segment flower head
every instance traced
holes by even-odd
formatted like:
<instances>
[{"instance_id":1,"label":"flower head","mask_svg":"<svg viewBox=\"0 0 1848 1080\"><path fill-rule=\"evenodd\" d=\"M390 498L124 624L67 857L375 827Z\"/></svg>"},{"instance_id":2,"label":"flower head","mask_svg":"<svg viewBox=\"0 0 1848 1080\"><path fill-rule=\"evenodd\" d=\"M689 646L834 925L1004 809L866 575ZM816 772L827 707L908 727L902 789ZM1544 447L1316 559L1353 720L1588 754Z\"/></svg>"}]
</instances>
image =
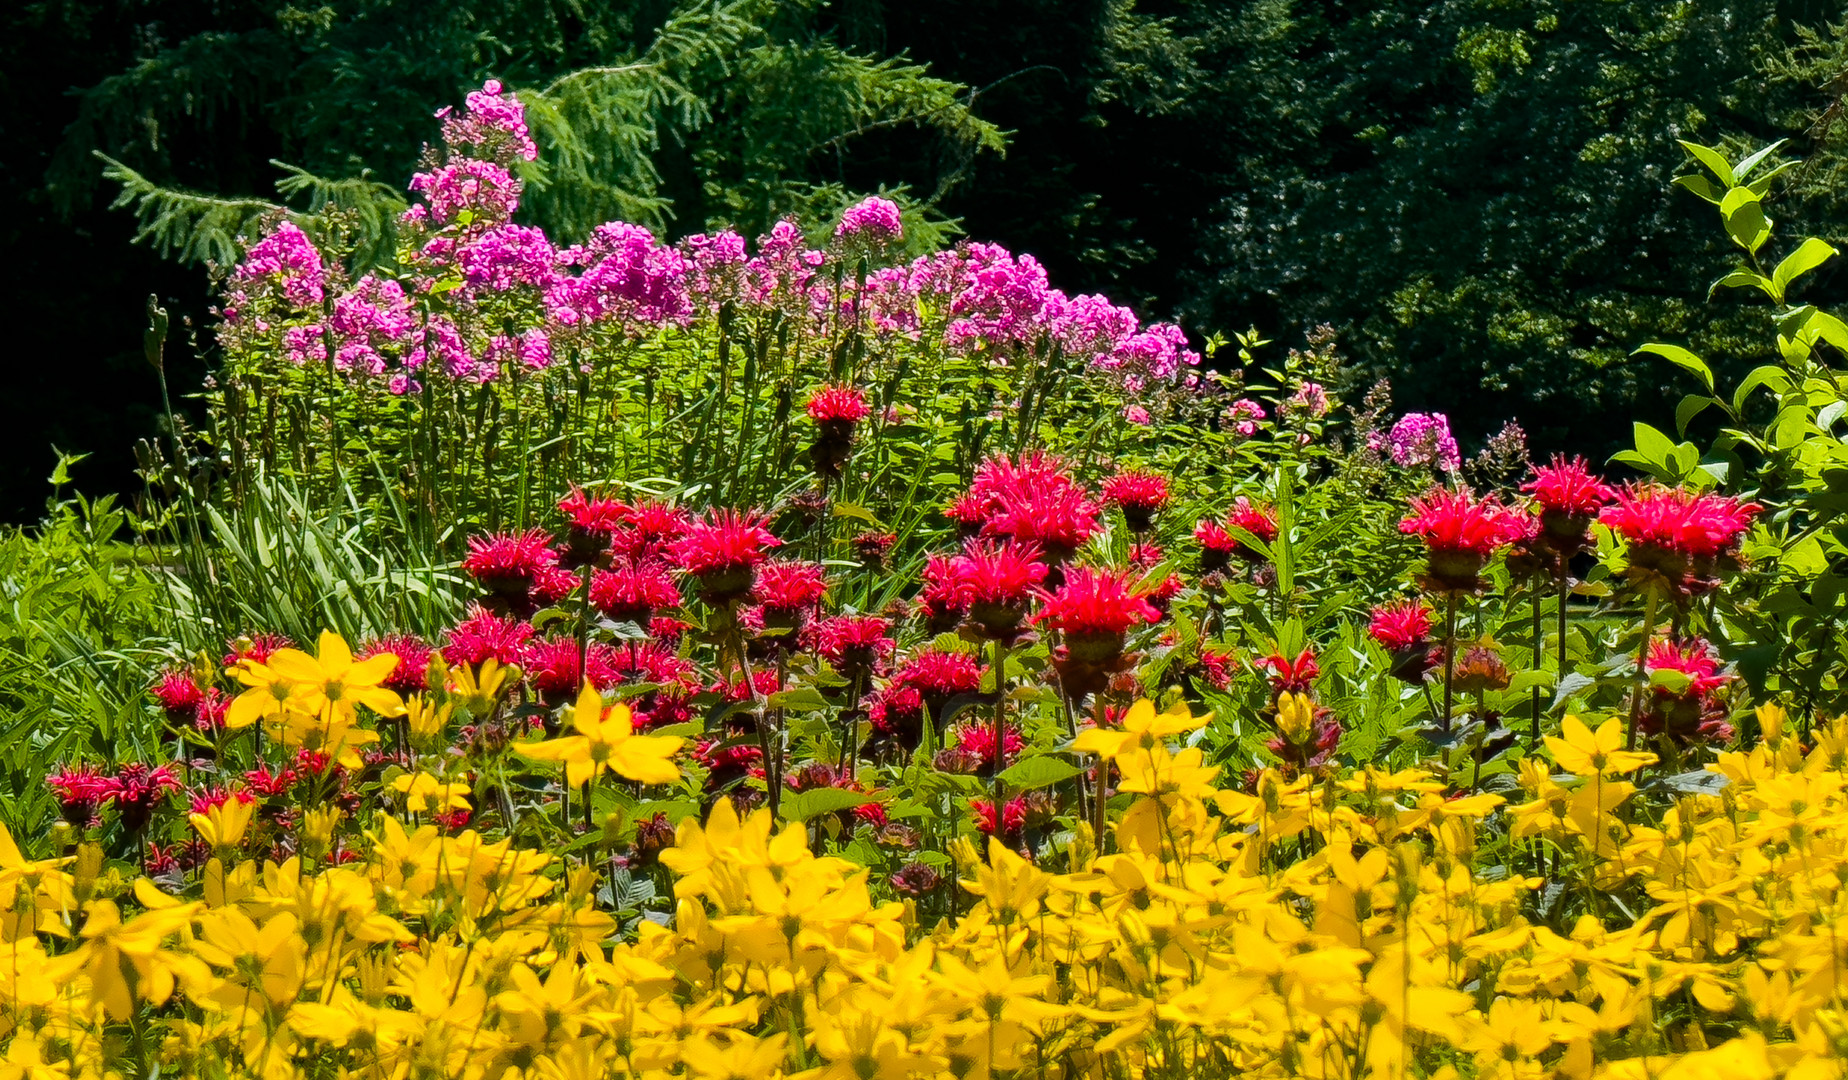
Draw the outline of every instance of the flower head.
<instances>
[{"instance_id":1,"label":"flower head","mask_svg":"<svg viewBox=\"0 0 1848 1080\"><path fill-rule=\"evenodd\" d=\"M991 541L971 540L949 566L953 590L960 607L967 611L970 624L981 636L992 639L1011 638L1024 619L1033 589L1045 579L1047 571L1036 546L1017 542L995 543Z\"/></svg>"},{"instance_id":2,"label":"flower head","mask_svg":"<svg viewBox=\"0 0 1848 1080\"><path fill-rule=\"evenodd\" d=\"M895 644L889 636L892 624L879 616L847 614L819 621L810 625L807 634L810 646L840 673L849 677L870 673L881 667L892 654Z\"/></svg>"},{"instance_id":3,"label":"flower head","mask_svg":"<svg viewBox=\"0 0 1848 1080\"><path fill-rule=\"evenodd\" d=\"M499 616L478 605L472 605L465 619L448 633L448 643L442 650L443 659L452 667L458 665L479 666L491 658L503 666L517 662L524 644L534 631L530 625L517 619Z\"/></svg>"},{"instance_id":4,"label":"flower head","mask_svg":"<svg viewBox=\"0 0 1848 1080\"><path fill-rule=\"evenodd\" d=\"M1373 608L1368 628L1369 635L1384 648L1394 651L1421 648L1427 643L1432 625L1431 609L1418 600L1401 600Z\"/></svg>"},{"instance_id":5,"label":"flower head","mask_svg":"<svg viewBox=\"0 0 1848 1080\"><path fill-rule=\"evenodd\" d=\"M1154 515L1167 507L1170 497L1166 476L1153 472L1130 469L1119 472L1103 481L1101 492L1105 501L1120 508L1130 529L1135 532L1146 532L1151 526Z\"/></svg>"},{"instance_id":6,"label":"flower head","mask_svg":"<svg viewBox=\"0 0 1848 1080\"><path fill-rule=\"evenodd\" d=\"M387 653L397 658L397 663L379 685L401 695L420 693L426 688L427 673L434 650L420 638L409 634L390 634L363 645L355 654L356 659L364 661Z\"/></svg>"},{"instance_id":7,"label":"flower head","mask_svg":"<svg viewBox=\"0 0 1848 1080\"><path fill-rule=\"evenodd\" d=\"M1411 513L1399 523L1401 533L1419 536L1427 548L1428 567L1420 582L1433 591L1473 591L1481 587L1480 570L1496 550L1523 538L1529 532L1529 520L1518 512L1503 506L1494 495L1478 500L1467 490L1436 488L1410 502Z\"/></svg>"},{"instance_id":8,"label":"flower head","mask_svg":"<svg viewBox=\"0 0 1848 1080\"><path fill-rule=\"evenodd\" d=\"M766 519L758 512L719 508L689 524L681 537L669 546L669 552L679 568L697 581L703 599L715 605L742 598L751 591L757 567L768 557L768 552L782 543L766 526Z\"/></svg>"},{"instance_id":9,"label":"flower head","mask_svg":"<svg viewBox=\"0 0 1848 1080\"><path fill-rule=\"evenodd\" d=\"M1033 621L1049 623L1063 635L1074 653L1093 651L1106 643L1115 642L1110 652L1120 652L1124 633L1135 626L1157 621L1159 614L1148 602L1145 595L1136 591L1130 574L1080 566L1069 569L1059 587L1053 591L1039 590L1044 605Z\"/></svg>"},{"instance_id":10,"label":"flower head","mask_svg":"<svg viewBox=\"0 0 1848 1080\"><path fill-rule=\"evenodd\" d=\"M903 230L899 206L890 200L876 196L871 196L845 210L833 234L837 240L859 243L876 248L885 246L902 238Z\"/></svg>"},{"instance_id":11,"label":"flower head","mask_svg":"<svg viewBox=\"0 0 1848 1080\"><path fill-rule=\"evenodd\" d=\"M558 554L550 547L550 538L544 531L535 529L519 534L499 534L470 537L467 542L468 552L461 567L490 594L523 601L536 583L550 570L558 565Z\"/></svg>"},{"instance_id":12,"label":"flower head","mask_svg":"<svg viewBox=\"0 0 1848 1080\"><path fill-rule=\"evenodd\" d=\"M654 560L631 561L624 559L608 570L598 570L593 573L589 594L590 603L612 621L631 622L638 626L647 626L656 611L678 607L682 598L666 565Z\"/></svg>"},{"instance_id":13,"label":"flower head","mask_svg":"<svg viewBox=\"0 0 1848 1080\"><path fill-rule=\"evenodd\" d=\"M1451 432L1447 417L1439 413L1411 413L1402 417L1394 425L1387 438L1391 459L1400 466L1426 465L1435 467L1447 472L1455 472L1460 466L1460 450Z\"/></svg>"},{"instance_id":14,"label":"flower head","mask_svg":"<svg viewBox=\"0 0 1848 1080\"><path fill-rule=\"evenodd\" d=\"M1761 506L1735 497L1642 483L1618 491L1615 504L1601 510L1598 520L1618 532L1627 541L1631 576L1645 586L1661 583L1678 598L1703 594L1717 587L1719 571L1736 567L1738 545Z\"/></svg>"},{"instance_id":15,"label":"flower head","mask_svg":"<svg viewBox=\"0 0 1848 1080\"><path fill-rule=\"evenodd\" d=\"M849 431L869 414L870 410L862 390L849 385L829 384L819 388L812 393L806 405L806 411L811 420L822 426L840 426Z\"/></svg>"}]
</instances>

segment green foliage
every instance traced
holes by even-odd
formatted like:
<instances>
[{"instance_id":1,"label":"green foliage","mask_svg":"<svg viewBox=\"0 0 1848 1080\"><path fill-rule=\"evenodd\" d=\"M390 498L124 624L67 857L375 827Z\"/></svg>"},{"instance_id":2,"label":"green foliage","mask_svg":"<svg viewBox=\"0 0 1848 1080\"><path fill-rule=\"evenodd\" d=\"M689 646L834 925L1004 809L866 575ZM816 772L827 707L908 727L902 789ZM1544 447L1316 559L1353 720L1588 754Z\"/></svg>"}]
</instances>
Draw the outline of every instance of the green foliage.
<instances>
[{"instance_id":1,"label":"green foliage","mask_svg":"<svg viewBox=\"0 0 1848 1080\"><path fill-rule=\"evenodd\" d=\"M154 672L177 655L166 639L171 627L167 595L130 542L129 515L108 495L92 501L77 495L55 502L42 526L31 532L10 528L0 538L0 671L0 818L15 822L41 820L52 804L43 782L48 763L83 758L154 754L160 734L147 723L146 691ZM69 458L63 458L53 479L56 486L67 483Z\"/></svg>"},{"instance_id":2,"label":"green foliage","mask_svg":"<svg viewBox=\"0 0 1848 1080\"><path fill-rule=\"evenodd\" d=\"M1719 486L1747 495L1766 508L1745 553L1752 562L1742 586L1726 591L1717 608L1727 644L1760 693L1793 695L1804 705L1838 712L1848 701L1841 682L1848 659L1848 633L1844 627L1848 549L1848 450L1836 432L1848 408L1848 383L1838 371L1848 351L1848 324L1820 307L1794 299L1839 252L1825 240L1810 236L1781 252L1771 244L1774 225L1763 209L1775 176L1785 175L1792 163L1773 164L1778 142L1736 159L1721 148L1684 142L1697 170L1674 180L1716 208L1724 232L1739 252L1737 266L1713 282L1712 293L1735 290L1770 301L1775 329L1773 359L1734 381L1717 380L1712 365L1695 352L1674 344L1646 344L1639 351L1663 356L1698 379L1700 392L1686 395L1677 410L1679 433L1701 415L1719 416L1719 429L1704 453L1691 440L1677 443L1648 425L1636 424L1636 449L1618 456L1666 482L1704 488Z\"/></svg>"}]
</instances>

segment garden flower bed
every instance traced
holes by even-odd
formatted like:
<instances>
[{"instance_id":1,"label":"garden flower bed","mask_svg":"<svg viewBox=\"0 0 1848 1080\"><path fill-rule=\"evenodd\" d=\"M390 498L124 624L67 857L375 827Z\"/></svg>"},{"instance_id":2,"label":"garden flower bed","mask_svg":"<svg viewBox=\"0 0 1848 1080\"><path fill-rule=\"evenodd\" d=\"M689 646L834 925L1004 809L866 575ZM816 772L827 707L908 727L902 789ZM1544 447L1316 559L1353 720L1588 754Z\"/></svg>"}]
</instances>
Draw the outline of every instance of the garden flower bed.
<instances>
[{"instance_id":1,"label":"garden flower bed","mask_svg":"<svg viewBox=\"0 0 1848 1080\"><path fill-rule=\"evenodd\" d=\"M1722 488L1714 458L1638 440L1650 478L1615 484L1575 457L1530 466L1518 427L1466 463L1441 415L1393 413L1383 385L1352 402L1330 337L1267 365L1257 333L1237 337L1241 376L1202 373L1181 331L1051 287L1034 261L984 244L908 254L896 206L870 198L810 239L795 221L750 245L722 231L670 246L619 222L570 247L512 222L532 145L518 100L491 83L445 120L392 266L373 267L281 220L227 273L209 425L147 448L146 542L169 624L133 655L130 718L26 738L31 782L0 835L0 1012L6 1076L755 1077L1836 1077L1848 1056L1842 883L1848 880L1848 723L1824 710L1838 666L1826 651L1762 654L1764 620L1822 599L1803 485Z\"/></svg>"}]
</instances>

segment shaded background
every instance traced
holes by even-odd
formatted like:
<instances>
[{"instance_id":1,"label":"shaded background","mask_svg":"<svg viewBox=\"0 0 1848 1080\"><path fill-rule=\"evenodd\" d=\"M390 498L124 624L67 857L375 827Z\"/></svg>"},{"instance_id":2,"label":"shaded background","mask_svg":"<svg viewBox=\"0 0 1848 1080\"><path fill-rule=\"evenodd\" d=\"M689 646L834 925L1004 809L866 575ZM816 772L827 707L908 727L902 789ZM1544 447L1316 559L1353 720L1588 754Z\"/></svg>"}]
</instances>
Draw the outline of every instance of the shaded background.
<instances>
[{"instance_id":1,"label":"shaded background","mask_svg":"<svg viewBox=\"0 0 1848 1080\"><path fill-rule=\"evenodd\" d=\"M1667 364L1627 356L1643 340L1691 341L1727 378L1769 355L1769 313L1737 296L1703 297L1733 258L1710 208L1669 184L1685 163L1677 137L1744 147L1780 138L1806 163L1773 203L1782 246L1808 233L1844 239L1843 157L1834 120L1848 54L1839 5L1805 2L1610 0L1383 2L1260 0L1142 3L1077 0L692 4L547 0L331 0L327 3L71 0L10 6L0 16L0 180L13 198L0 228L8 312L0 424L0 519L28 522L42 510L53 447L95 455L76 472L86 492L133 487L132 442L155 432L160 396L139 348L146 295L157 293L175 316L169 367L176 395L197 388L208 361L185 346L183 320L206 327L208 298L209 227L247 198L276 200L277 160L331 182L368 176L379 192L400 191L437 126L429 113L492 75L524 91L588 68L654 65L680 92L625 82L579 103L571 131L583 162L532 182L528 217L567 238L614 212L645 220L671 239L721 222L758 232L782 212L827 212L862 192L894 188L947 226L1039 256L1067 292L1101 291L1154 317L1178 317L1195 337L1254 326L1286 348L1317 323L1331 324L1363 377L1391 377L1400 405L1447 410L1467 443L1519 416L1537 446L1606 454L1627 440L1632 415L1668 428L1683 384ZM92 151L109 154L163 193L144 220L177 244L134 243L139 224ZM1806 282L1804 301L1837 300L1841 279L1826 268Z\"/></svg>"}]
</instances>

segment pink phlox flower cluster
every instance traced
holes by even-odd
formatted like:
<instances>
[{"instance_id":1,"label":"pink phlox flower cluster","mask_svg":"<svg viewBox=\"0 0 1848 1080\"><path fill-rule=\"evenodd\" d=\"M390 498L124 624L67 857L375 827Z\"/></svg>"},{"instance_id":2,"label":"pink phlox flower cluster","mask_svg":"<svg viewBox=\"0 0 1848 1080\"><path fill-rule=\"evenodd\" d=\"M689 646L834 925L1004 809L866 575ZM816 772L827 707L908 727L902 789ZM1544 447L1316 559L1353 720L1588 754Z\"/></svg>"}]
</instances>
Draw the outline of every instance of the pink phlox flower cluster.
<instances>
[{"instance_id":1,"label":"pink phlox flower cluster","mask_svg":"<svg viewBox=\"0 0 1848 1080\"><path fill-rule=\"evenodd\" d=\"M493 337L469 378L483 383L491 381L502 371L514 365L529 371L543 370L553 363L553 354L550 337L543 328L534 327L517 334L504 334Z\"/></svg>"},{"instance_id":2,"label":"pink phlox flower cluster","mask_svg":"<svg viewBox=\"0 0 1848 1080\"><path fill-rule=\"evenodd\" d=\"M396 347L410 338L414 329L411 301L398 282L369 274L336 300L327 323L335 350L334 365L338 370L376 376L384 374L386 367L385 355L379 350Z\"/></svg>"},{"instance_id":3,"label":"pink phlox flower cluster","mask_svg":"<svg viewBox=\"0 0 1848 1080\"><path fill-rule=\"evenodd\" d=\"M1034 344L1046 330L1045 314L1052 295L1043 266L1030 255L1015 256L997 244L969 244L970 273L967 285L951 299L948 310L952 318L944 336L945 345L956 351L971 352L984 348Z\"/></svg>"},{"instance_id":4,"label":"pink phlox flower cluster","mask_svg":"<svg viewBox=\"0 0 1848 1080\"><path fill-rule=\"evenodd\" d=\"M1440 413L1408 413L1396 422L1386 439L1386 447L1393 461L1400 466L1430 465L1454 473L1460 466L1460 452L1445 415Z\"/></svg>"},{"instance_id":5,"label":"pink phlox flower cluster","mask_svg":"<svg viewBox=\"0 0 1848 1080\"><path fill-rule=\"evenodd\" d=\"M484 149L489 157L499 157L504 153L530 162L537 160L538 150L525 121L524 105L512 94L504 91L500 81L489 79L479 91L470 92L465 99L467 112L457 117L447 105L435 114L442 122L442 139L451 147L469 146Z\"/></svg>"},{"instance_id":6,"label":"pink phlox flower cluster","mask_svg":"<svg viewBox=\"0 0 1848 1080\"><path fill-rule=\"evenodd\" d=\"M647 228L622 222L611 222L597 227L587 244L567 250L562 257L568 264L585 266L584 272L567 286L571 303L563 306L550 297L547 304L555 310L566 306L572 314L559 320L601 322L619 319L654 326L670 323L684 323L692 316L693 304L688 286L691 267L687 256L678 250L661 245Z\"/></svg>"},{"instance_id":7,"label":"pink phlox flower cluster","mask_svg":"<svg viewBox=\"0 0 1848 1080\"><path fill-rule=\"evenodd\" d=\"M543 230L535 227L500 223L458 245L455 254L456 265L471 297L507 292L519 286L547 289L557 284L561 276L558 269L560 257Z\"/></svg>"},{"instance_id":8,"label":"pink phlox flower cluster","mask_svg":"<svg viewBox=\"0 0 1848 1080\"><path fill-rule=\"evenodd\" d=\"M442 227L454 223L464 210L473 214L471 224L497 224L509 220L519 205L522 185L508 170L493 162L458 156L430 172L415 174L408 188L426 198L427 210L421 215L407 212L408 224L422 224L422 218Z\"/></svg>"},{"instance_id":9,"label":"pink phlox flower cluster","mask_svg":"<svg viewBox=\"0 0 1848 1080\"><path fill-rule=\"evenodd\" d=\"M313 310L324 302L327 273L320 253L310 238L293 222L284 221L271 233L252 246L231 277L234 303L226 308L226 319L236 321L237 294L270 293L277 295L289 306L299 310Z\"/></svg>"},{"instance_id":10,"label":"pink phlox flower cluster","mask_svg":"<svg viewBox=\"0 0 1848 1080\"><path fill-rule=\"evenodd\" d=\"M405 356L404 366L414 371L432 364L440 365L444 373L455 378L468 378L474 369L474 361L456 325L448 317L436 315L429 318L425 326L415 332L412 338L412 347Z\"/></svg>"},{"instance_id":11,"label":"pink phlox flower cluster","mask_svg":"<svg viewBox=\"0 0 1848 1080\"><path fill-rule=\"evenodd\" d=\"M894 202L874 195L865 199L844 212L834 234L837 240L856 240L877 247L902 239L903 231L900 209Z\"/></svg>"},{"instance_id":12,"label":"pink phlox flower cluster","mask_svg":"<svg viewBox=\"0 0 1848 1080\"><path fill-rule=\"evenodd\" d=\"M684 239L679 245L688 265L690 293L710 310L717 310L720 305L741 295L744 272L748 261L747 245L743 236L730 229L710 234L695 234Z\"/></svg>"},{"instance_id":13,"label":"pink phlox flower cluster","mask_svg":"<svg viewBox=\"0 0 1848 1080\"><path fill-rule=\"evenodd\" d=\"M1285 404L1290 411L1307 415L1311 418L1321 418L1329 412L1331 406L1324 387L1314 382L1305 381Z\"/></svg>"},{"instance_id":14,"label":"pink phlox flower cluster","mask_svg":"<svg viewBox=\"0 0 1848 1080\"><path fill-rule=\"evenodd\" d=\"M743 277L744 298L751 303L768 307L781 307L792 314L813 315L818 300L825 304L827 298L813 296L810 287L816 279L816 272L826 259L825 252L807 248L801 230L793 220L785 218L774 225L769 233L758 239L757 255L746 262Z\"/></svg>"},{"instance_id":15,"label":"pink phlox flower cluster","mask_svg":"<svg viewBox=\"0 0 1848 1080\"><path fill-rule=\"evenodd\" d=\"M1155 324L1125 339L1113 352L1111 366L1144 373L1158 381L1172 381L1184 367L1197 367L1202 359L1198 353L1187 348L1185 333L1173 323Z\"/></svg>"},{"instance_id":16,"label":"pink phlox flower cluster","mask_svg":"<svg viewBox=\"0 0 1848 1080\"><path fill-rule=\"evenodd\" d=\"M1225 411L1222 422L1240 438L1250 438L1257 433L1259 423L1268 417L1266 411L1260 403L1252 399L1246 398L1235 401Z\"/></svg>"}]
</instances>

